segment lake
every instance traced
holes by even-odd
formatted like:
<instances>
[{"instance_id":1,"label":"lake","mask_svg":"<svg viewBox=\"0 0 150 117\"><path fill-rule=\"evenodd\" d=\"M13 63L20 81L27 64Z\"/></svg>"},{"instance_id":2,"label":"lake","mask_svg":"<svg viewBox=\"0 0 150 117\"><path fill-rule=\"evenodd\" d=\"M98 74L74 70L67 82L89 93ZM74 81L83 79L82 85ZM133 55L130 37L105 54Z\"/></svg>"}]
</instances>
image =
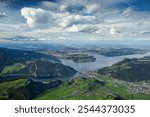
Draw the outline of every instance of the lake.
<instances>
[{"instance_id":1,"label":"lake","mask_svg":"<svg viewBox=\"0 0 150 117\"><path fill-rule=\"evenodd\" d=\"M89 54L92 55L96 58L96 61L94 62L76 63L72 60L61 60L63 64L71 67L80 72L95 71L97 71L99 69L110 66L123 60L126 58L141 58L145 56L150 56L150 51L149 53L143 54L126 55L124 56L108 57L102 55L94 54Z\"/></svg>"},{"instance_id":2,"label":"lake","mask_svg":"<svg viewBox=\"0 0 150 117\"><path fill-rule=\"evenodd\" d=\"M149 53L143 54L137 54L131 55L121 56L111 57L107 57L102 55L94 54L89 54L92 55L96 58L96 61L94 62L77 63L76 63L72 60L61 60L63 64L69 66L73 68L77 71L80 72L85 73L89 71L97 71L99 69L110 66L123 60L126 58L142 58L146 56L150 56L150 51ZM52 80L60 80L64 81L73 79L80 76L84 76L82 74L78 73L73 76L69 77L61 77L46 79L48 78L44 79L32 79L35 81L43 81L41 82Z\"/></svg>"}]
</instances>

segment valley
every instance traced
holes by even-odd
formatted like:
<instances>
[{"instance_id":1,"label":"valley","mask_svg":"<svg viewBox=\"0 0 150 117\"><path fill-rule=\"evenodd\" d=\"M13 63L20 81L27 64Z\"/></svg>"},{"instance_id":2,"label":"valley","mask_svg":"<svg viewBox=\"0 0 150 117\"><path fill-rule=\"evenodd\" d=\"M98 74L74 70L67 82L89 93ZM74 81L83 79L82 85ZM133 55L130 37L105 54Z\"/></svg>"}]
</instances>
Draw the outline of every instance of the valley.
<instances>
[{"instance_id":1,"label":"valley","mask_svg":"<svg viewBox=\"0 0 150 117\"><path fill-rule=\"evenodd\" d=\"M0 100L150 100L150 0L0 0ZM135 110L134 105L119 106L115 105L111 107L119 113L126 111ZM94 107L88 109L86 104L79 112L83 110L95 113L91 110L101 110L101 108L92 109ZM26 107L26 110L31 110Z\"/></svg>"},{"instance_id":2,"label":"valley","mask_svg":"<svg viewBox=\"0 0 150 117\"><path fill-rule=\"evenodd\" d=\"M47 50L43 49L31 50L26 50L12 49L0 48L0 60L1 58L0 67L0 99L9 99L7 100L16 99L28 99L45 100L70 99L85 100L89 99L102 100L129 100L127 99L135 100L150 99L150 76L149 72L150 66L150 55L148 49L118 48L98 48L94 49L91 45L91 47L81 47L77 48L71 47L63 47L55 49Z\"/></svg>"}]
</instances>

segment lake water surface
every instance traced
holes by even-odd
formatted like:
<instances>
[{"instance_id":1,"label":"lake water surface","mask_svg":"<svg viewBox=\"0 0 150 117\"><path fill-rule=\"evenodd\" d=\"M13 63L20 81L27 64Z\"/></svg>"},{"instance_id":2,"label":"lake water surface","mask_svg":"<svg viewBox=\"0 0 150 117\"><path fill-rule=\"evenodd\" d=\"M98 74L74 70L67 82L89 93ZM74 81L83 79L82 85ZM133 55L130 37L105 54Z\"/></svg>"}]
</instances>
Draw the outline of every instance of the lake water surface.
<instances>
[{"instance_id":1,"label":"lake water surface","mask_svg":"<svg viewBox=\"0 0 150 117\"><path fill-rule=\"evenodd\" d=\"M150 56L150 51L149 53L143 54L137 54L131 55L121 56L111 57L107 57L102 55L94 54L95 55L91 54L96 58L96 61L94 62L76 63L74 61L70 60L61 60L63 64L71 67L80 72L93 71L95 71L102 68L110 66L123 60L126 58L141 58L145 56Z\"/></svg>"}]
</instances>

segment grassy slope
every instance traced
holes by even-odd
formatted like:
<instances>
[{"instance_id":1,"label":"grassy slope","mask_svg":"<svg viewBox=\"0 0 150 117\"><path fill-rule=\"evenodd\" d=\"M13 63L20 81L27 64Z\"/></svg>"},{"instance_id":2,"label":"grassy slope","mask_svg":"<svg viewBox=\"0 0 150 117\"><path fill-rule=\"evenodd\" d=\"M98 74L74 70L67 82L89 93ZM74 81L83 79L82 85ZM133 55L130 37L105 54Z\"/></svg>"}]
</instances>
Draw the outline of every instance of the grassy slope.
<instances>
[{"instance_id":1,"label":"grassy slope","mask_svg":"<svg viewBox=\"0 0 150 117\"><path fill-rule=\"evenodd\" d=\"M12 64L14 65L4 67L4 68L0 74L0 75L7 74L15 72L19 72L18 71L25 68L25 65L24 65L20 63L15 63L17 64Z\"/></svg>"},{"instance_id":2,"label":"grassy slope","mask_svg":"<svg viewBox=\"0 0 150 117\"><path fill-rule=\"evenodd\" d=\"M11 89L19 87L24 86L27 81L27 79L20 79L18 80L8 81L0 83L0 99L7 99L9 94L8 95L8 90Z\"/></svg>"},{"instance_id":3,"label":"grassy slope","mask_svg":"<svg viewBox=\"0 0 150 117\"><path fill-rule=\"evenodd\" d=\"M72 81L74 83L69 84L68 82L64 82L63 84L58 87L57 88L45 91L45 92L38 96L37 97L36 99L99 99L99 98L103 99L103 97L100 93L96 93L101 90L102 92L101 86L100 88L101 84L99 83L98 83L96 79L88 79L78 78ZM98 88L100 89L97 89ZM99 91L96 91L97 90Z\"/></svg>"},{"instance_id":4,"label":"grassy slope","mask_svg":"<svg viewBox=\"0 0 150 117\"><path fill-rule=\"evenodd\" d=\"M66 66L60 63L53 63L49 61L45 60L38 60L34 61L27 61L24 63L16 63L12 65L6 66L4 68L0 74L0 76L6 75L11 76L15 75L18 76L16 75L29 76L27 75L35 76L35 72L37 77L39 76L39 77L43 76L41 77L60 77L71 76L75 74L77 72L74 69L68 66Z\"/></svg>"},{"instance_id":5,"label":"grassy slope","mask_svg":"<svg viewBox=\"0 0 150 117\"><path fill-rule=\"evenodd\" d=\"M106 81L106 83L102 85L102 84L97 82L97 80L93 78L85 79L79 78L75 79L73 83L69 84L68 82L64 82L64 84L63 84L58 87L57 88L48 90L41 94L36 97L35 99L44 100L48 100L48 99L52 100L57 99L86 99L84 100L91 99L100 100L104 99L108 100L121 98L122 99L150 99L150 95L140 94L129 94L126 88L117 84L112 83L110 80L112 78L104 77L99 78L102 80L102 79Z\"/></svg>"},{"instance_id":6,"label":"grassy slope","mask_svg":"<svg viewBox=\"0 0 150 117\"><path fill-rule=\"evenodd\" d=\"M60 99L70 99L68 100L75 99L83 99L88 100L86 99L100 100L104 99L104 100L108 99L106 100L118 99L118 97L122 99L150 99L150 95L142 94L133 94L135 95L128 93L128 92L126 88L118 84L113 83L111 78L103 76L102 78L102 76L98 78L102 81L102 80L105 82L100 82L99 80L92 78L85 79L83 78L77 78L71 81L72 82L67 82L67 81L56 87L52 89L49 89L45 91L36 97L35 99L49 100ZM8 99L9 93L11 89L17 89L25 85L27 81L27 79L18 79L20 80L15 80L11 81L3 82L0 83L0 99ZM22 94L15 92L18 93L14 95L22 96Z\"/></svg>"},{"instance_id":7,"label":"grassy slope","mask_svg":"<svg viewBox=\"0 0 150 117\"><path fill-rule=\"evenodd\" d=\"M144 94L130 94L127 90L127 88L116 83L113 83L112 81L113 79L112 78L107 76L102 76L104 77L100 77L98 78L105 80L103 81L107 82L105 85L108 90L110 90L110 92L114 93L120 96L125 99L130 100L149 100L150 99L150 95Z\"/></svg>"}]
</instances>

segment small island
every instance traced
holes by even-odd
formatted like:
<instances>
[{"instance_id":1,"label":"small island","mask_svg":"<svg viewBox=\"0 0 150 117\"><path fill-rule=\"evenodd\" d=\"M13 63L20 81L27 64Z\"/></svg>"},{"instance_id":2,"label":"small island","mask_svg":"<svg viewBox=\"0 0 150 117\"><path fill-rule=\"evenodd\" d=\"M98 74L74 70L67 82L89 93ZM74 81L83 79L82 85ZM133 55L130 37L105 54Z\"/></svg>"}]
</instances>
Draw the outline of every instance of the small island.
<instances>
[{"instance_id":1,"label":"small island","mask_svg":"<svg viewBox=\"0 0 150 117\"><path fill-rule=\"evenodd\" d=\"M71 60L72 60L76 63L87 62L95 62L96 61L96 57L95 59L94 57L87 54L71 54L73 55L69 55L69 56L65 58Z\"/></svg>"}]
</instances>

